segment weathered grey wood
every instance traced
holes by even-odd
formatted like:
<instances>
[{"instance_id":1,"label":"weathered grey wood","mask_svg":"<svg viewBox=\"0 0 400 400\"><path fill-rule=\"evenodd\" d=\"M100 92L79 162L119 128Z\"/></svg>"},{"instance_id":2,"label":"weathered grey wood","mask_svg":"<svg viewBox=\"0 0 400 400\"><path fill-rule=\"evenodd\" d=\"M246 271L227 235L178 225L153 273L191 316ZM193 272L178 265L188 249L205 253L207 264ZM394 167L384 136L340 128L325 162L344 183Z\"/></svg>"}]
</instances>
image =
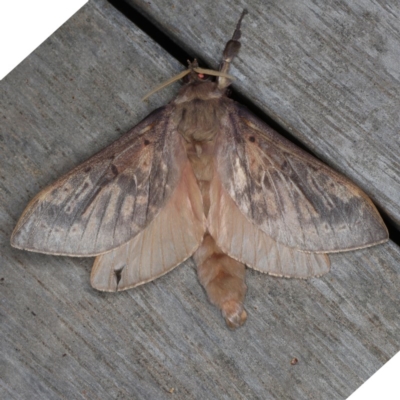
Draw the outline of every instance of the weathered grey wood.
<instances>
[{"instance_id":1,"label":"weathered grey wood","mask_svg":"<svg viewBox=\"0 0 400 400\"><path fill-rule=\"evenodd\" d=\"M264 398L279 399L344 399L400 349L400 319L398 311L400 296L400 250L392 243L361 251L332 256L332 272L323 278L306 281L278 279L248 270L249 291L246 301L249 318L245 326L233 333L226 328L217 310L209 304L197 280L193 263L189 261L169 274L149 284L118 294L99 293L90 287L89 276L92 260L49 256L19 251L10 247L9 238L16 221L27 203L40 189L116 138L124 131L141 120L149 111L171 98L174 88L166 89L150 99L150 105L138 101L154 85L173 75L180 67L169 56L103 0L95 0L86 6L0 83L1 134L0 139L0 258L2 360L0 373L2 398L7 399L224 399ZM203 47L222 46L221 41L205 43ZM204 23L191 17L188 26ZM294 367L289 363L294 356L300 360ZM204 24L203 35L210 28Z\"/></svg>"},{"instance_id":2,"label":"weathered grey wood","mask_svg":"<svg viewBox=\"0 0 400 400\"><path fill-rule=\"evenodd\" d=\"M277 2L228 0L221 2L207 0L197 4L190 4L183 0L149 2L144 0L125 0L146 15L181 46L192 54L200 57L216 68L220 60L224 44L232 34L236 22L243 8L247 8L250 14L244 19L241 52L233 67L233 74L239 79L234 87L291 132L323 160L348 176L367 192L380 207L400 226L400 111L400 78L398 66L400 62L400 3L396 0L377 2L373 0L322 2L293 0Z\"/></svg>"}]
</instances>

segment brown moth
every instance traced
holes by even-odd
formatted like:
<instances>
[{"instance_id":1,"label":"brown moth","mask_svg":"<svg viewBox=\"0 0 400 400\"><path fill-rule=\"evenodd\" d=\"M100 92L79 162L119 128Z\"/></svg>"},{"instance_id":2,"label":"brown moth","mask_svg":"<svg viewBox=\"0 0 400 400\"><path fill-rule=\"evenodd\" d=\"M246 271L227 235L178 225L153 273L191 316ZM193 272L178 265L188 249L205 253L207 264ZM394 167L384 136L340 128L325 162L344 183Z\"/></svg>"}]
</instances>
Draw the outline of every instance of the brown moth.
<instances>
[{"instance_id":1,"label":"brown moth","mask_svg":"<svg viewBox=\"0 0 400 400\"><path fill-rule=\"evenodd\" d=\"M143 284L165 274L192 255L197 265L199 279L212 303L219 307L229 327L235 328L243 324L247 317L243 304L246 291L245 266L279 277L305 278L319 276L329 271L330 265L328 254L363 248L385 242L388 238L388 232L374 205L365 194L347 179L283 138L243 107L225 96L232 79L228 74L230 64L239 51L240 27L245 11L241 17L231 40L227 42L219 72L199 69L196 62L177 77L188 75L189 81L169 104L155 111L125 135L41 192L31 201L21 217L12 235L11 244L17 248L51 254L83 257L96 256L91 275L91 286L102 291L121 291ZM202 79L202 73L218 76L215 81Z\"/></svg>"}]
</instances>

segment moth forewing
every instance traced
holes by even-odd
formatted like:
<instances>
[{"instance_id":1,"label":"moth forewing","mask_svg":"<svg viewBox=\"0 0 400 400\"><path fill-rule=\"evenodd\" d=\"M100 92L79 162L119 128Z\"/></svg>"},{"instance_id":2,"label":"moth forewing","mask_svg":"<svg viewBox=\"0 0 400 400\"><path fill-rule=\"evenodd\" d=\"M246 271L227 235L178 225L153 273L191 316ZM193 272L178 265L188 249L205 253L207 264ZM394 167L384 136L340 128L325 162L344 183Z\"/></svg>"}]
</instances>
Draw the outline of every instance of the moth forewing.
<instances>
[{"instance_id":1,"label":"moth forewing","mask_svg":"<svg viewBox=\"0 0 400 400\"><path fill-rule=\"evenodd\" d=\"M181 176L180 163L187 158L181 137L169 128L170 110L166 107L155 112L126 134L38 194L24 212L12 234L11 243L14 247L51 254L77 256L90 256L107 252L125 243L145 228L164 206L175 188Z\"/></svg>"},{"instance_id":2,"label":"moth forewing","mask_svg":"<svg viewBox=\"0 0 400 400\"><path fill-rule=\"evenodd\" d=\"M285 139L259 120L243 107L233 102L228 110L229 116L218 137L216 147L216 168L224 187L238 206L242 213L265 233L281 244L303 251L326 253L353 250L385 242L388 238L388 231L373 203L363 192L347 179Z\"/></svg>"}]
</instances>

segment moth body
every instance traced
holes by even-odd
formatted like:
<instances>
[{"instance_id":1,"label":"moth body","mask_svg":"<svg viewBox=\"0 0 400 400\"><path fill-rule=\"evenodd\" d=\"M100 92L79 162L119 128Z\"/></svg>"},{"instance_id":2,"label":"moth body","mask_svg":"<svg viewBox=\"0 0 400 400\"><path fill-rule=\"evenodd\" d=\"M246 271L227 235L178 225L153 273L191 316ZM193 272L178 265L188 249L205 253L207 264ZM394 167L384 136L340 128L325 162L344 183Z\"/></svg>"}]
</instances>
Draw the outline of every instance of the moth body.
<instances>
[{"instance_id":1,"label":"moth body","mask_svg":"<svg viewBox=\"0 0 400 400\"><path fill-rule=\"evenodd\" d=\"M216 149L216 140L222 124L228 116L227 110L231 100L224 95L225 89L220 90L217 83L211 82L196 82L184 87L173 103L174 109L172 113L178 132L184 139L186 151L189 160L201 193L204 217L208 217L210 205L210 187L214 174L215 166L214 162ZM199 279L206 291L211 302L220 308L228 326L232 328L237 328L245 322L247 315L243 303L246 291L245 276L245 265L223 253L207 229L203 241L193 256L197 266Z\"/></svg>"}]
</instances>

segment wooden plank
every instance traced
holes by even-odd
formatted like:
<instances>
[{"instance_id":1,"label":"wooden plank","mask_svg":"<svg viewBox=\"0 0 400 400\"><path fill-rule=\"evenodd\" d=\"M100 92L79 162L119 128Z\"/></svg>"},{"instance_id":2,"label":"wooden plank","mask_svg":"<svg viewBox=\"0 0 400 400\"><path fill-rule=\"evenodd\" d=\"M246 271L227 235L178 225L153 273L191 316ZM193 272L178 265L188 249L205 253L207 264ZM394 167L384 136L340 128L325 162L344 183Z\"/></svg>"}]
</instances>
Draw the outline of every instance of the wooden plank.
<instances>
[{"instance_id":1,"label":"wooden plank","mask_svg":"<svg viewBox=\"0 0 400 400\"><path fill-rule=\"evenodd\" d=\"M365 190L400 228L400 143L399 139L400 119L400 91L398 66L400 59L400 5L399 1L377 2L372 0L328 2L302 1L293 0L268 3L251 0L245 2L250 14L244 19L241 54L234 63L233 73L238 79L234 87L267 114L277 121L323 160L349 177ZM182 0L149 2L144 0L125 0L150 19L188 52L201 58L214 68L218 66L224 44L232 34L236 22L244 6L242 1L232 0L218 2L207 0L195 5Z\"/></svg>"},{"instance_id":2,"label":"wooden plank","mask_svg":"<svg viewBox=\"0 0 400 400\"><path fill-rule=\"evenodd\" d=\"M305 281L277 279L249 270L247 280L249 291L246 301L249 319L245 326L233 333L226 328L218 311L209 304L197 280L194 265L189 261L164 277L144 286L120 294L100 293L90 287L89 276L92 260L50 256L19 251L10 247L9 240L13 227L28 201L43 187L116 138L157 106L167 101L174 89L168 88L143 105L139 100L153 85L172 75L180 68L174 60L103 0L96 0L89 3L7 77L0 84L1 135L0 148L0 258L2 363L0 373L2 397L6 399L112 399L116 398L169 399L226 398L344 399L391 357L400 348L399 288L400 250L392 243L361 251L332 256L332 272L323 278ZM300 361L294 367L289 362L295 356Z\"/></svg>"}]
</instances>

